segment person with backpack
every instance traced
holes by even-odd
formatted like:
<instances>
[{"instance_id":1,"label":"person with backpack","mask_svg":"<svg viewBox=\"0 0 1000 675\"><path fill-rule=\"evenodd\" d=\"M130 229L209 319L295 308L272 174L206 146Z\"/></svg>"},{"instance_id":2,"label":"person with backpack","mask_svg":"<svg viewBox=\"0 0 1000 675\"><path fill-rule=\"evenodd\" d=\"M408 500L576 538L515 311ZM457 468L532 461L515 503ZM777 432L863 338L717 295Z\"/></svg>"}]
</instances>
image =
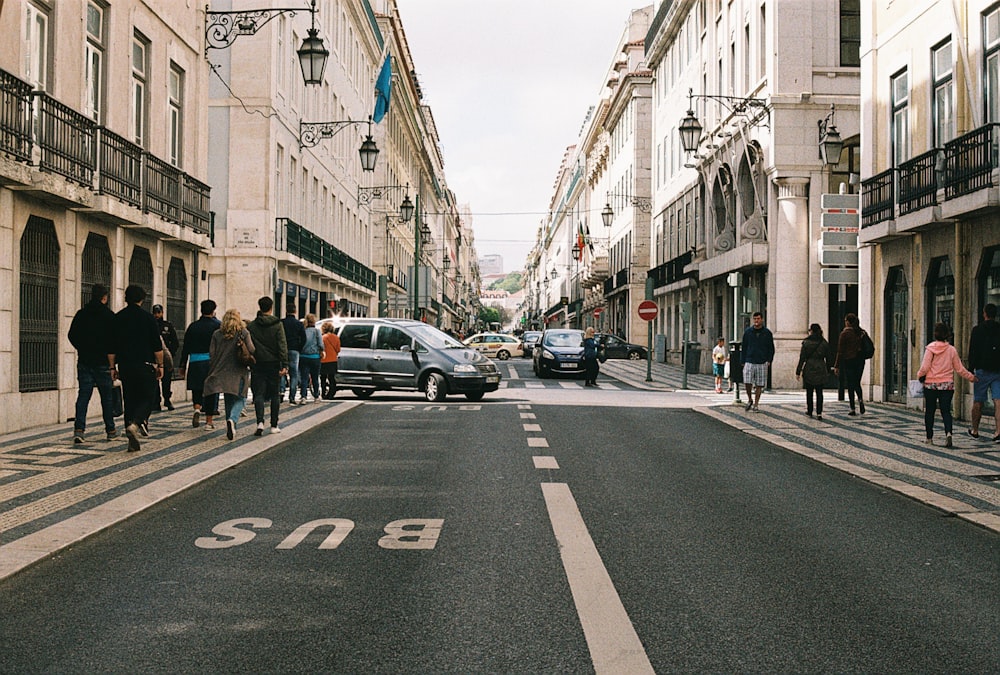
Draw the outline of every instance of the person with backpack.
<instances>
[{"instance_id":1,"label":"person with backpack","mask_svg":"<svg viewBox=\"0 0 1000 675\"><path fill-rule=\"evenodd\" d=\"M261 436L264 431L264 412L266 403L270 401L270 433L275 434L280 433L279 416L281 399L280 388L280 377L288 373L288 352L284 329L280 319L273 314L274 303L271 297L263 296L257 300L259 310L255 319L246 326L255 347L254 357L256 361L251 367L251 388L256 416L257 427L254 436Z\"/></svg>"},{"instance_id":2,"label":"person with backpack","mask_svg":"<svg viewBox=\"0 0 1000 675\"><path fill-rule=\"evenodd\" d=\"M973 329L971 333L968 353L969 369L979 378L974 387L973 405L971 412L971 427L968 431L968 435L978 439L983 406L989 394L993 399L995 420L995 434L991 442L1000 444L1000 385L1000 324L997 319L997 305L988 302L983 309L983 321Z\"/></svg>"},{"instance_id":3,"label":"person with backpack","mask_svg":"<svg viewBox=\"0 0 1000 675\"><path fill-rule=\"evenodd\" d=\"M926 444L932 444L935 409L940 408L945 432L945 448L954 447L952 434L953 422L951 410L955 390L954 379L955 373L972 382L977 382L976 376L964 367L955 348L948 341L952 334L949 325L938 322L934 329L934 340L926 348L918 373L918 379L924 386Z\"/></svg>"},{"instance_id":4,"label":"person with backpack","mask_svg":"<svg viewBox=\"0 0 1000 675\"><path fill-rule=\"evenodd\" d=\"M870 354L866 356L862 346L871 345L871 339L864 330L860 328L860 323L856 314L850 313L845 316L845 326L838 339L837 355L833 371L839 376L841 371L844 371L846 388L849 396L850 409L849 416L856 416L859 412L863 415L866 411L861 383L866 358L871 358ZM855 396L857 396L858 404L857 412L855 405Z\"/></svg>"}]
</instances>

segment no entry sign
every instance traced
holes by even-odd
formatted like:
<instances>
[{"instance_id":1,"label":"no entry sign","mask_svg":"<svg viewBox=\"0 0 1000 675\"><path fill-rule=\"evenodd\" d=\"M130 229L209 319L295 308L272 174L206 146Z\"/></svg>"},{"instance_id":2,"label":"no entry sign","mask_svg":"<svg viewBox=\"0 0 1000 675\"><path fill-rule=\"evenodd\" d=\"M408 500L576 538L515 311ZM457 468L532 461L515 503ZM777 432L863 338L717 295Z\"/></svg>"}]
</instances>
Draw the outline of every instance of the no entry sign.
<instances>
[{"instance_id":1,"label":"no entry sign","mask_svg":"<svg viewBox=\"0 0 1000 675\"><path fill-rule=\"evenodd\" d=\"M656 303L649 300L645 300L638 305L637 312L640 318L646 321L651 321L656 318L658 311Z\"/></svg>"}]
</instances>

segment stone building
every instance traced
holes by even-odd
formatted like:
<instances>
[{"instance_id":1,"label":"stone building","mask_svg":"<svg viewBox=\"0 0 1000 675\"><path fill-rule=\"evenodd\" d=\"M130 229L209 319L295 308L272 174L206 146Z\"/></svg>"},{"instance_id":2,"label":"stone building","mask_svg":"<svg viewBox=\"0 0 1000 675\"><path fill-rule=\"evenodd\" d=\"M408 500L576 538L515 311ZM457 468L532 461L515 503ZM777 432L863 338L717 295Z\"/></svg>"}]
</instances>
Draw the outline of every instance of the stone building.
<instances>
[{"instance_id":1,"label":"stone building","mask_svg":"<svg viewBox=\"0 0 1000 675\"><path fill-rule=\"evenodd\" d=\"M124 306L123 291L130 284L140 284L149 293L145 306L164 304L166 318L181 326L191 319L207 285L202 281L211 244L210 190L207 184L209 148L207 128L208 68L204 58L204 12L170 0L123 0L110 4L89 0L24 0L0 3L0 121L0 272L5 301L0 304L0 434L29 425L62 422L73 417L76 394L76 354L66 337L72 317L89 297L91 285L101 283L111 288L110 304L115 311Z\"/></svg>"},{"instance_id":2,"label":"stone building","mask_svg":"<svg viewBox=\"0 0 1000 675\"><path fill-rule=\"evenodd\" d=\"M970 331L978 323L985 303L1000 304L1000 178L997 151L1000 110L1000 8L994 0L926 1L890 3L862 1L861 65L862 79L862 209L860 238L862 246L862 320L872 327L878 351L871 363L871 394L877 400L907 403L907 381L913 377L937 321L951 325L960 356L966 358ZM971 404L971 385L959 379L956 412L963 413Z\"/></svg>"}]
</instances>

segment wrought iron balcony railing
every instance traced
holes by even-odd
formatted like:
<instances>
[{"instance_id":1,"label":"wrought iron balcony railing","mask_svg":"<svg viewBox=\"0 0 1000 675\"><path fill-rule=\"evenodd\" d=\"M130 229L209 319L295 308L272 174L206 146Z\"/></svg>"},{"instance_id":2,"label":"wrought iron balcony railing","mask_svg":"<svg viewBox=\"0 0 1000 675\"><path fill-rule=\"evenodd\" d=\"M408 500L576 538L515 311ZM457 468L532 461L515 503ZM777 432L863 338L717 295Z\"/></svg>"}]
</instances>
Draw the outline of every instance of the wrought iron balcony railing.
<instances>
[{"instance_id":1,"label":"wrought iron balcony railing","mask_svg":"<svg viewBox=\"0 0 1000 675\"><path fill-rule=\"evenodd\" d=\"M288 252L362 286L370 290L375 290L377 276L374 270L369 268L289 218L277 218L275 250Z\"/></svg>"},{"instance_id":2,"label":"wrought iron balcony railing","mask_svg":"<svg viewBox=\"0 0 1000 675\"><path fill-rule=\"evenodd\" d=\"M937 173L938 161L941 155L939 149L933 149L899 165L898 169L899 191L899 214L904 215L929 206L937 205Z\"/></svg>"},{"instance_id":3,"label":"wrought iron balcony railing","mask_svg":"<svg viewBox=\"0 0 1000 675\"><path fill-rule=\"evenodd\" d=\"M990 123L946 143L944 150L945 160L945 198L950 199L992 186L992 171L998 167L998 123Z\"/></svg>"},{"instance_id":4,"label":"wrought iron balcony railing","mask_svg":"<svg viewBox=\"0 0 1000 675\"><path fill-rule=\"evenodd\" d=\"M889 169L862 181L861 186L861 196L862 204L861 225L862 229L894 218L895 202L895 169Z\"/></svg>"},{"instance_id":5,"label":"wrought iron balcony railing","mask_svg":"<svg viewBox=\"0 0 1000 675\"><path fill-rule=\"evenodd\" d=\"M668 285L686 277L684 268L692 262L693 254L689 251L652 269L647 274L654 279L654 287L657 288Z\"/></svg>"},{"instance_id":6,"label":"wrought iron balcony railing","mask_svg":"<svg viewBox=\"0 0 1000 675\"><path fill-rule=\"evenodd\" d=\"M58 174L98 193L110 195L129 205L202 233L210 233L210 187L182 171L42 92L32 91L30 85L0 69L0 151L21 162L30 164L37 145L40 170Z\"/></svg>"}]
</instances>

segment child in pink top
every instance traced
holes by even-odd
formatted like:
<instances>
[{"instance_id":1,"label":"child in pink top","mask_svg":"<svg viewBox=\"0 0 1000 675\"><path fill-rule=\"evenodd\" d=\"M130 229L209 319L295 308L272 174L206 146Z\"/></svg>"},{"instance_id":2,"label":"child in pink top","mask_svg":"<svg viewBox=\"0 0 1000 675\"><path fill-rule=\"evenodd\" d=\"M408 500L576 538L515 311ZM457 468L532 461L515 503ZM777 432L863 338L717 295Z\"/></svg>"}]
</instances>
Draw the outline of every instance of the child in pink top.
<instances>
[{"instance_id":1,"label":"child in pink top","mask_svg":"<svg viewBox=\"0 0 1000 675\"><path fill-rule=\"evenodd\" d=\"M917 378L924 384L926 443L931 444L933 440L934 415L936 408L940 406L946 436L945 447L953 447L952 436L953 422L951 410L955 387L954 376L955 372L971 382L977 382L976 376L964 367L954 346L947 341L951 334L950 326L943 323L936 323L934 331L934 340L926 348Z\"/></svg>"}]
</instances>

